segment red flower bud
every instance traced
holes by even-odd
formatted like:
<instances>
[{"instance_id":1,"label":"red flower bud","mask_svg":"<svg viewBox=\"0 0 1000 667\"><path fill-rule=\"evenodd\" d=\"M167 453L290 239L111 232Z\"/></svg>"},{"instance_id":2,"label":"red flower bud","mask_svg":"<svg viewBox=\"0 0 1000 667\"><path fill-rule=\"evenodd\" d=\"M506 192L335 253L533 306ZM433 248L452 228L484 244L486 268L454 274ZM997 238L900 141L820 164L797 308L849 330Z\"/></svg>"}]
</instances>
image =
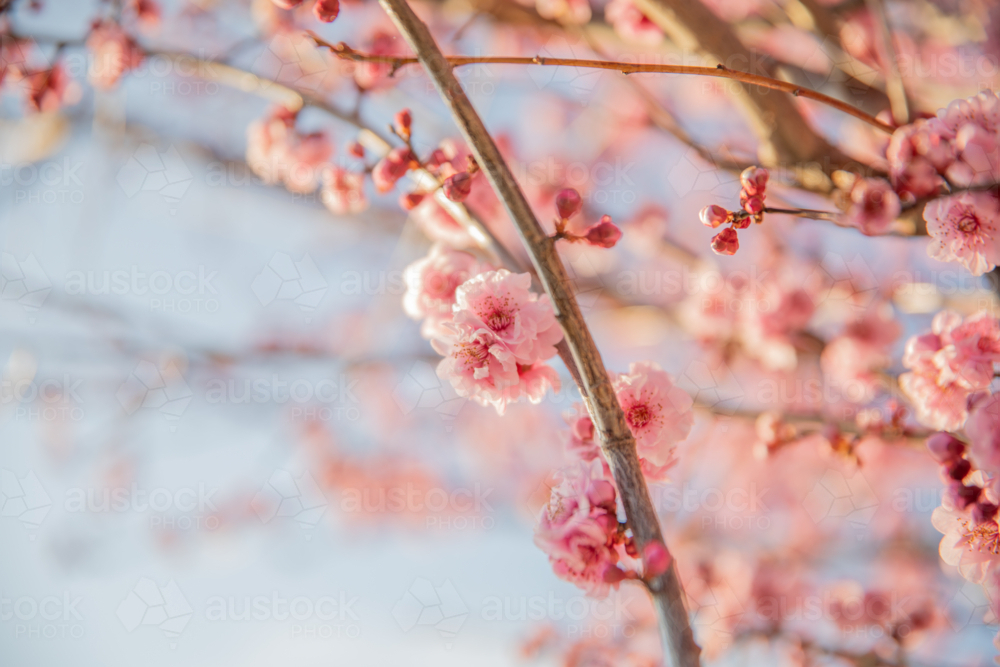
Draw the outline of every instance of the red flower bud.
<instances>
[{"instance_id":1,"label":"red flower bud","mask_svg":"<svg viewBox=\"0 0 1000 667\"><path fill-rule=\"evenodd\" d=\"M749 196L758 195L763 196L768 182L769 174L767 170L759 167L749 167L742 172L740 177L742 188Z\"/></svg>"},{"instance_id":2,"label":"red flower bud","mask_svg":"<svg viewBox=\"0 0 1000 667\"><path fill-rule=\"evenodd\" d=\"M411 210L421 203L425 195L421 193L412 192L401 195L399 203L402 208L407 211Z\"/></svg>"},{"instance_id":3,"label":"red flower bud","mask_svg":"<svg viewBox=\"0 0 1000 667\"><path fill-rule=\"evenodd\" d=\"M364 158L365 154L365 150L363 145L359 142L353 142L348 148L348 152L353 156L359 158Z\"/></svg>"},{"instance_id":4,"label":"red flower bud","mask_svg":"<svg viewBox=\"0 0 1000 667\"><path fill-rule=\"evenodd\" d=\"M571 217L581 210L582 206L582 199L578 191L570 187L559 192L556 196L555 202L560 218L564 220Z\"/></svg>"},{"instance_id":5,"label":"red flower bud","mask_svg":"<svg viewBox=\"0 0 1000 667\"><path fill-rule=\"evenodd\" d=\"M314 15L319 21L328 23L334 21L338 16L340 8L339 0L316 0L313 10Z\"/></svg>"},{"instance_id":6,"label":"red flower bud","mask_svg":"<svg viewBox=\"0 0 1000 667\"><path fill-rule=\"evenodd\" d=\"M700 210L699 217L703 225L714 229L725 223L729 216L729 211L720 206L714 205L709 205Z\"/></svg>"},{"instance_id":7,"label":"red flower bud","mask_svg":"<svg viewBox=\"0 0 1000 667\"><path fill-rule=\"evenodd\" d=\"M742 208L748 213L755 215L763 212L764 208L764 202L761 196L755 195L747 198Z\"/></svg>"},{"instance_id":8,"label":"red flower bud","mask_svg":"<svg viewBox=\"0 0 1000 667\"><path fill-rule=\"evenodd\" d=\"M589 228L585 234L585 238L588 243L595 246L606 248L612 248L622 236L622 232L612 221L609 215L604 215L599 222Z\"/></svg>"},{"instance_id":9,"label":"red flower bud","mask_svg":"<svg viewBox=\"0 0 1000 667\"><path fill-rule=\"evenodd\" d=\"M472 177L466 172L459 172L445 179L443 186L444 193L447 198L453 201L460 202L465 200L471 192Z\"/></svg>"},{"instance_id":10,"label":"red flower bud","mask_svg":"<svg viewBox=\"0 0 1000 667\"><path fill-rule=\"evenodd\" d=\"M712 240L711 246L714 252L718 254L731 255L735 254L739 247L739 243L736 231L731 228L726 228L716 235Z\"/></svg>"},{"instance_id":11,"label":"red flower bud","mask_svg":"<svg viewBox=\"0 0 1000 667\"><path fill-rule=\"evenodd\" d=\"M398 132L405 138L409 138L411 133L412 117L409 109L403 109L395 114L395 126Z\"/></svg>"},{"instance_id":12,"label":"red flower bud","mask_svg":"<svg viewBox=\"0 0 1000 667\"><path fill-rule=\"evenodd\" d=\"M666 571L670 564L672 558L664 544L658 541L654 541L646 544L643 550L643 561L645 565L645 577L656 577Z\"/></svg>"}]
</instances>

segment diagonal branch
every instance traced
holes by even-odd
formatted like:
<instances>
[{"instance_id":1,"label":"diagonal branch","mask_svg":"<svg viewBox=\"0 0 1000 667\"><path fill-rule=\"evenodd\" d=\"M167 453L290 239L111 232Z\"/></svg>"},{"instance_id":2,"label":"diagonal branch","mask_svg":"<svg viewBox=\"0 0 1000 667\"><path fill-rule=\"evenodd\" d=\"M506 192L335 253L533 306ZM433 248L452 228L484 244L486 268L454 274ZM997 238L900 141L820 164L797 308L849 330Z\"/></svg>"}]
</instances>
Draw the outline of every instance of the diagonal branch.
<instances>
[{"instance_id":1,"label":"diagonal branch","mask_svg":"<svg viewBox=\"0 0 1000 667\"><path fill-rule=\"evenodd\" d=\"M579 388L588 407L621 495L628 521L640 550L651 541L662 541L661 529L640 469L635 445L600 355L569 286L569 281L552 239L545 234L489 133L452 72L452 66L442 54L426 26L416 15L405 0L379 0L381 4L418 57L453 115L460 130L494 190L516 225L543 287L552 301L574 363L580 374ZM666 662L675 667L697 667L700 651L694 640L676 568L672 568L648 582L658 614Z\"/></svg>"}]
</instances>

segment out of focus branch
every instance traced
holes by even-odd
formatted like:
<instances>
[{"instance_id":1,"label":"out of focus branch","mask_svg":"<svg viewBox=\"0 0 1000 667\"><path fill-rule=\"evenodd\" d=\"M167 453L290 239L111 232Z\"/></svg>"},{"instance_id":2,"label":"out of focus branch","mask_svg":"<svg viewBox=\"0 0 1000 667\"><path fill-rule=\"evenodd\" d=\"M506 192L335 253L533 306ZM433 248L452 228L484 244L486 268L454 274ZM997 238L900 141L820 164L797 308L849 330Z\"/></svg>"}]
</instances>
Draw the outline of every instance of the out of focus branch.
<instances>
[{"instance_id":1,"label":"out of focus branch","mask_svg":"<svg viewBox=\"0 0 1000 667\"><path fill-rule=\"evenodd\" d=\"M896 125L910 123L910 111L903 79L899 70L887 14L883 0L867 0L866 3L879 28L879 39L886 70L886 92L889 99L891 112Z\"/></svg>"},{"instance_id":2,"label":"out of focus branch","mask_svg":"<svg viewBox=\"0 0 1000 667\"><path fill-rule=\"evenodd\" d=\"M888 133L893 133L893 128L867 113L848 104L824 94L798 85L766 76L730 69L720 64L715 67L633 63L596 60L540 57L505 57L489 56L483 57L447 56L441 55L442 61L453 67L476 64L505 64L578 67L616 71L626 74L643 73L661 73L684 74L729 79L756 86L781 91L823 103L866 122ZM418 58L367 54L356 51L343 43L334 45L309 32L317 45L329 48L340 58L356 62L370 62L391 65L394 71L404 66L417 63ZM782 116L778 125L783 124L785 120ZM827 146L830 151L835 150Z\"/></svg>"},{"instance_id":3,"label":"out of focus branch","mask_svg":"<svg viewBox=\"0 0 1000 667\"><path fill-rule=\"evenodd\" d=\"M579 387L592 417L621 495L628 521L640 550L652 541L663 542L662 533L640 468L634 441L600 355L569 286L569 281L552 239L546 235L488 131L455 77L451 65L441 52L426 26L416 15L405 0L379 0L381 4L418 57L451 111L471 150L519 231L542 285L552 301L581 380ZM701 651L694 640L676 568L672 567L663 574L648 581L660 619L660 627L667 664L677 667L697 667Z\"/></svg>"}]
</instances>

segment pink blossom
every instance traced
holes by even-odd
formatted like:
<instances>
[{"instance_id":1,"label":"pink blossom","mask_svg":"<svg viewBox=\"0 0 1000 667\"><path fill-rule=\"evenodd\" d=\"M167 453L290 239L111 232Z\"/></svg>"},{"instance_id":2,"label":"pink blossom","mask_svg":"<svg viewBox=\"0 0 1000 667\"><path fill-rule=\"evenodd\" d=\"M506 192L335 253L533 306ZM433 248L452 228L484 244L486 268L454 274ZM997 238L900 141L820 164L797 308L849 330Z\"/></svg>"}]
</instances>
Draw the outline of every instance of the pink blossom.
<instances>
[{"instance_id":1,"label":"pink blossom","mask_svg":"<svg viewBox=\"0 0 1000 667\"><path fill-rule=\"evenodd\" d=\"M322 180L321 199L325 206L333 213L337 215L344 215L360 213L367 209L368 203L363 188L364 174L350 172L340 167L329 165L322 173Z\"/></svg>"},{"instance_id":2,"label":"pink blossom","mask_svg":"<svg viewBox=\"0 0 1000 667\"><path fill-rule=\"evenodd\" d=\"M509 400L515 401L522 397L526 398L531 404L539 404L549 390L557 393L561 386L558 374L552 367L542 363L537 363L530 365L518 365L518 383L511 388Z\"/></svg>"},{"instance_id":3,"label":"pink blossom","mask_svg":"<svg viewBox=\"0 0 1000 667\"><path fill-rule=\"evenodd\" d=\"M964 319L955 313L945 310L934 318L930 333L912 337L907 344L902 364L912 371L899 376L900 386L913 402L920 421L931 428L954 431L961 427L967 416L966 401L971 393L988 389L993 376L993 365L1000 357L1000 327L996 319L984 312Z\"/></svg>"},{"instance_id":4,"label":"pink blossom","mask_svg":"<svg viewBox=\"0 0 1000 667\"><path fill-rule=\"evenodd\" d=\"M848 325L843 333L832 340L825 346L821 355L821 366L825 375L841 385L860 384L864 389L855 396L849 391L844 394L849 400L856 401L870 398L871 389L879 381L878 372L890 365L889 347L901 333L900 325L892 317L891 313L877 308L871 308L859 319Z\"/></svg>"},{"instance_id":5,"label":"pink blossom","mask_svg":"<svg viewBox=\"0 0 1000 667\"><path fill-rule=\"evenodd\" d=\"M553 488L549 502L540 515L535 531L535 544L548 555L555 574L559 577L573 583L595 597L605 596L613 584L609 584L608 571L616 568L619 556L616 546L618 535L618 523L616 511L616 493L613 485L602 477L599 467L596 463L564 476L559 486Z\"/></svg>"},{"instance_id":6,"label":"pink blossom","mask_svg":"<svg viewBox=\"0 0 1000 667\"><path fill-rule=\"evenodd\" d=\"M451 249L439 243L433 246L427 256L409 265L405 270L403 276L407 288L403 300L404 311L413 319L429 318L422 330L426 337L432 337L438 333L440 324L451 320L452 308L455 302L455 292L458 286L480 271L479 263L474 256L468 253Z\"/></svg>"},{"instance_id":7,"label":"pink blossom","mask_svg":"<svg viewBox=\"0 0 1000 667\"><path fill-rule=\"evenodd\" d=\"M886 233L894 220L898 217L901 211L901 204L898 196L892 189L889 183L882 179L858 178L850 191L850 205L843 217L844 224L858 228L866 235L873 236Z\"/></svg>"},{"instance_id":8,"label":"pink blossom","mask_svg":"<svg viewBox=\"0 0 1000 667\"><path fill-rule=\"evenodd\" d=\"M1000 394L989 395L984 393L970 399L969 416L965 426L965 431L970 440L969 449L970 458L977 468L984 470L992 474L1000 474Z\"/></svg>"},{"instance_id":9,"label":"pink blossom","mask_svg":"<svg viewBox=\"0 0 1000 667\"><path fill-rule=\"evenodd\" d=\"M982 583L992 568L1000 564L1000 538L997 521L993 519L977 524L972 519L967 512L941 506L933 511L932 520L934 527L944 535L939 546L939 554L945 563L957 567L964 578L975 583Z\"/></svg>"},{"instance_id":10,"label":"pink blossom","mask_svg":"<svg viewBox=\"0 0 1000 667\"><path fill-rule=\"evenodd\" d=\"M605 18L622 38L630 42L653 45L659 44L665 38L662 30L636 7L633 0L612 0L605 6Z\"/></svg>"},{"instance_id":11,"label":"pink blossom","mask_svg":"<svg viewBox=\"0 0 1000 667\"><path fill-rule=\"evenodd\" d=\"M132 38L116 23L106 21L96 25L87 40L87 46L92 55L88 78L95 87L106 89L112 88L123 74L139 66L144 58L143 52Z\"/></svg>"},{"instance_id":12,"label":"pink blossom","mask_svg":"<svg viewBox=\"0 0 1000 667\"><path fill-rule=\"evenodd\" d=\"M454 321L459 327L475 331L487 331L505 344L519 364L530 365L540 360L548 359L556 354L554 345L562 339L563 333L555 318L551 304L547 295L538 296L530 291L531 274L513 274L504 269L479 274L463 284L455 291Z\"/></svg>"},{"instance_id":13,"label":"pink blossom","mask_svg":"<svg viewBox=\"0 0 1000 667\"><path fill-rule=\"evenodd\" d=\"M909 193L916 197L924 197L935 193L943 182L938 170L944 170L954 159L954 150L943 126L922 119L913 124L900 127L893 134L886 152L890 167L890 174L894 188L899 192Z\"/></svg>"},{"instance_id":14,"label":"pink blossom","mask_svg":"<svg viewBox=\"0 0 1000 667\"><path fill-rule=\"evenodd\" d=\"M991 270L1000 262L1000 201L995 194L987 192L966 192L959 195L935 199L926 205L924 212L928 234L934 239L928 247L928 254L940 261L956 261L964 265L974 275L978 276Z\"/></svg>"},{"instance_id":15,"label":"pink blossom","mask_svg":"<svg viewBox=\"0 0 1000 667\"><path fill-rule=\"evenodd\" d=\"M693 424L692 400L688 394L674 385L671 377L656 364L651 362L632 363L628 373L615 375L613 384L617 398L625 414L626 421L636 441L639 454L654 464L661 465L670 462L673 446L686 438Z\"/></svg>"},{"instance_id":16,"label":"pink blossom","mask_svg":"<svg viewBox=\"0 0 1000 667\"><path fill-rule=\"evenodd\" d=\"M388 76L392 69L392 65L384 63L365 62L355 64L354 77L358 86L363 89L371 89L383 85L389 80ZM394 35L379 28L372 35L365 49L360 49L373 55L394 56L403 55L401 39Z\"/></svg>"},{"instance_id":17,"label":"pink blossom","mask_svg":"<svg viewBox=\"0 0 1000 667\"><path fill-rule=\"evenodd\" d=\"M509 348L493 334L486 330L455 329L450 322L444 325L456 333L446 338L437 338L431 341L436 351L444 356L437 368L437 375L451 384L458 395L469 398L483 406L493 405L499 414L503 414L511 397L511 388L519 382L517 363Z\"/></svg>"}]
</instances>

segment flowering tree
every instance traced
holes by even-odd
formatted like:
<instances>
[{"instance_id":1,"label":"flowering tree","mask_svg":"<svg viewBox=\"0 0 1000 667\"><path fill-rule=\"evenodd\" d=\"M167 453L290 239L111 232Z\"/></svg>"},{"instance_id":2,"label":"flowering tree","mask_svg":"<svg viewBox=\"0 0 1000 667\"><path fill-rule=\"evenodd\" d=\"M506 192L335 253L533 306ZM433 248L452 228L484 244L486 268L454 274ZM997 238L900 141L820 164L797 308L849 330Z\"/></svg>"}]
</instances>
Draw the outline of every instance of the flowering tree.
<instances>
[{"instance_id":1,"label":"flowering tree","mask_svg":"<svg viewBox=\"0 0 1000 667\"><path fill-rule=\"evenodd\" d=\"M1000 402L993 390L1000 345L997 266L1000 259L1000 100L996 93L1000 7L994 3L727 2L722 0L544 0L411 3L407 0L262 0L225 6L186 1L165 9L151 0L100 3L84 29L55 33L31 18L44 2L0 2L0 85L21 118L71 112L86 93L113 90L153 60L177 63L175 75L226 86L269 107L245 128L245 162L263 184L320 201L338 222L398 210L422 232L424 256L404 268L399 307L420 326L405 330L435 359L437 376L488 430L514 429L527 418L535 431L517 447L548 447L546 455L496 474L547 480L545 498L534 497L534 540L557 576L597 598L625 589L647 592L650 611L630 637L568 639L546 630L524 644L528 657L555 652L569 665L662 664L686 667L739 657L757 664L984 664L981 630L1000 618ZM580 396L560 427L534 416L569 383ZM957 625L952 603L964 580L978 586L986 601ZM937 476L934 514L914 512L904 492ZM532 80L546 82L501 110L485 110L487 99ZM697 479L724 501L661 502ZM362 473L339 460L325 483ZM680 157L665 168L656 155L668 149ZM736 502L752 486L771 495ZM313 424L305 439L322 440L322 425ZM851 550L845 534L870 547ZM754 525L734 535L734 520Z\"/></svg>"}]
</instances>

